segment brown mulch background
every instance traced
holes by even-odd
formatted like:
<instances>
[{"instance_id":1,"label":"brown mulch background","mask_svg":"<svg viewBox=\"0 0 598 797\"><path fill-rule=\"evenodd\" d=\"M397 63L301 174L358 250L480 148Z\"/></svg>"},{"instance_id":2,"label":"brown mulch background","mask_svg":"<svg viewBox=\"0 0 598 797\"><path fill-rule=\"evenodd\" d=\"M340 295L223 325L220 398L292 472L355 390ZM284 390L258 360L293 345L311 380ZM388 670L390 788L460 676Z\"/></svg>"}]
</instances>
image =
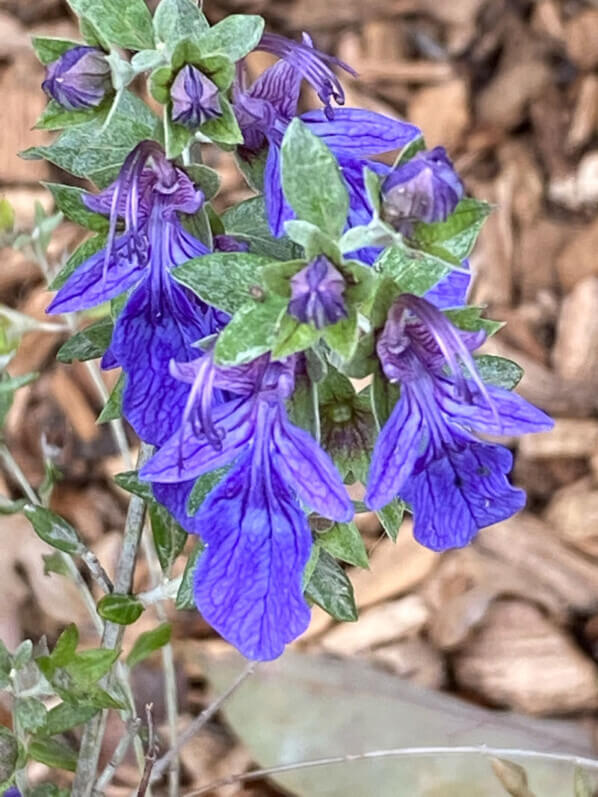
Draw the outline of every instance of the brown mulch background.
<instances>
[{"instance_id":1,"label":"brown mulch background","mask_svg":"<svg viewBox=\"0 0 598 797\"><path fill-rule=\"evenodd\" d=\"M594 723L598 700L598 222L598 3L587 0L368 0L233 0L206 3L205 11L213 22L227 12L262 12L271 28L294 37L308 29L321 49L334 52L357 68L361 77L347 80L347 103L405 117L422 127L429 145L445 144L473 195L497 204L471 261L475 275L474 301L488 305L487 315L509 322L487 350L515 359L527 369L520 393L558 418L553 432L511 442L516 455L514 479L529 492L528 511L482 534L472 547L438 556L414 544L406 524L395 547L382 536L375 518L365 517L362 528L372 555L372 570L355 573L354 582L362 617L358 624L339 626L318 610L301 647L346 656L365 656L387 670L433 688L450 690L484 705L512 708L539 716L568 715ZM117 555L127 498L109 479L126 468L115 449L108 427L94 424L100 408L85 365L58 366L53 356L64 337L43 333L28 334L10 371L14 374L40 370L40 380L19 392L6 426L9 445L34 485L42 480L42 444L53 447L64 478L55 491L52 507L74 523L110 571ZM48 137L31 129L44 104L41 69L28 45L31 32L77 37L75 28L62 0L0 0L0 94L3 106L0 130L0 190L15 206L20 227L29 227L35 199L51 210L51 199L37 181L59 175L46 164L18 160L15 153ZM67 622L75 621L93 637L83 607L61 578L43 578L41 556L47 550L20 517L2 517L0 544L0 636L11 649L23 638L47 633L52 641ZM3 250L0 271L0 302L41 318L48 298L35 266L20 253ZM243 750L214 722L207 742L183 759L187 784L235 771L251 764ZM201 668L190 655L179 656L184 711L193 715L207 702ZM192 612L175 615L174 641L206 647L219 643L199 617ZM249 195L228 157L212 163L223 171L222 206ZM136 686L141 704L162 691L158 663L142 668ZM80 231L66 223L56 234L49 254L56 263L80 239ZM136 783L134 768L124 768L111 793L120 794ZM17 496L19 489L0 473L0 493ZM147 613L134 628L141 632L156 623ZM263 785L238 793L277 794ZM268 57L254 57L253 67L266 65ZM137 584L143 588L146 573L140 565ZM0 704L0 722L10 721Z\"/></svg>"}]
</instances>

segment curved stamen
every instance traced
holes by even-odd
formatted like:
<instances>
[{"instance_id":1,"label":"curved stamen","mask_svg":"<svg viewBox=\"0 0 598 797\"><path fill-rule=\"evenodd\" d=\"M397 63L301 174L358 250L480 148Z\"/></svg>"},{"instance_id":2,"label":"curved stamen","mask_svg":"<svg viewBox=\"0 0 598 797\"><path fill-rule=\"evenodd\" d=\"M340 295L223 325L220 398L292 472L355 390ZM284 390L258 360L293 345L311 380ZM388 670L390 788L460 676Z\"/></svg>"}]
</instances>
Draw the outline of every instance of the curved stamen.
<instances>
[{"instance_id":1,"label":"curved stamen","mask_svg":"<svg viewBox=\"0 0 598 797\"><path fill-rule=\"evenodd\" d=\"M496 422L500 427L501 423L499 414L494 402L491 398L485 384L480 376L471 353L463 341L458 331L450 322L443 313L424 299L411 294L403 294L398 299L396 305L411 312L425 323L444 357L459 388L464 396L470 396L469 388L459 361L466 367L474 383L484 398Z\"/></svg>"}]
</instances>

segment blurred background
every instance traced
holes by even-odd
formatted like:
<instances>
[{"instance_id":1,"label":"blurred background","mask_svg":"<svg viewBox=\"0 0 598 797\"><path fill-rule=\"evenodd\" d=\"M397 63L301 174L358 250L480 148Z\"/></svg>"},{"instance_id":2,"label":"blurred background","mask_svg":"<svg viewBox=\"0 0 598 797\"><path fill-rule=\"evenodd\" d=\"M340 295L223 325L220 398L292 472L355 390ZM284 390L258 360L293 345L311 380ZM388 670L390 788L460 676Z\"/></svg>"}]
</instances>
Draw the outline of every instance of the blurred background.
<instances>
[{"instance_id":1,"label":"blurred background","mask_svg":"<svg viewBox=\"0 0 598 797\"><path fill-rule=\"evenodd\" d=\"M514 359L526 368L520 393L556 417L555 431L513 443L516 483L528 490L528 510L500 526L483 531L471 547L439 556L414 544L406 523L395 545L383 537L375 517L363 516L361 524L372 557L371 570L352 573L361 618L358 624L339 626L320 610L297 649L332 654L341 662L361 660L385 675L454 694L473 705L509 709L538 717L565 717L586 740L595 738L598 701L598 111L598 3L591 0L243 0L206 1L205 10L212 23L231 11L261 13L272 30L295 37L306 29L320 49L334 53L358 69L359 79L346 79L347 103L406 118L422 128L429 146L446 145L471 194L496 204L473 256L473 302L488 306L486 315L508 321L487 351ZM117 554L127 498L109 479L125 469L107 427L94 423L100 407L85 367L58 365L53 358L65 335L35 332L26 336L11 368L13 376L39 370L40 380L18 392L5 429L8 443L32 484L44 479L40 440L52 448L63 478L54 491L52 507L77 527L110 571ZM43 73L29 45L31 33L78 38L76 29L63 0L0 0L0 192L14 205L20 229L31 227L35 200L51 211L52 199L38 181L65 177L44 163L18 160L16 152L47 140L49 134L31 130L46 101L40 87ZM52 641L67 622L75 621L92 636L83 606L63 578L43 575L42 554L49 551L20 516L0 517L0 636L11 649L23 638L46 632ZM194 612L177 613L174 628L183 715L196 713L206 703L206 670L200 657L222 645ZM248 767L253 756L221 719L182 755L189 785ZM36 266L21 253L6 248L0 259L0 302L40 319L49 298ZM222 172L221 208L249 195L230 158L208 161ZM150 663L137 676L140 705L152 698L160 715L160 671ZM49 255L56 263L81 240L81 230L66 222L55 233ZM263 784L216 793L277 794L276 788ZM0 472L0 494L18 496L18 487ZM249 60L254 75L270 61L260 53ZM133 634L156 622L144 614ZM126 766L112 792L128 784ZM143 586L145 574L141 564L137 581ZM0 723L10 719L0 704Z\"/></svg>"}]
</instances>

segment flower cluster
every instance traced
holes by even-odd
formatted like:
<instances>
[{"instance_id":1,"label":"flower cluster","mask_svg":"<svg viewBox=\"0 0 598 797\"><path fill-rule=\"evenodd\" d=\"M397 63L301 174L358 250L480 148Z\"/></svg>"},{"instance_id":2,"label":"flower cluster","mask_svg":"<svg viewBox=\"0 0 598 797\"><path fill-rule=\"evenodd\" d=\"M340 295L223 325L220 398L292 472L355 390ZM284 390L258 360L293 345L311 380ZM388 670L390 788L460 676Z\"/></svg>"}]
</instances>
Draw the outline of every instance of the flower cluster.
<instances>
[{"instance_id":1,"label":"flower cluster","mask_svg":"<svg viewBox=\"0 0 598 797\"><path fill-rule=\"evenodd\" d=\"M336 534L334 554L343 560L343 539L352 534L356 506L346 487L361 482L367 509L398 518L405 507L413 514L415 538L437 552L468 544L479 531L521 510L526 497L508 481L513 458L507 448L476 435L516 435L550 429L552 421L512 390L521 374L515 363L475 353L497 326L466 304L471 275L468 257L489 208L469 197L444 148L426 149L422 132L409 123L363 109L343 107L345 95L335 68L353 76L351 67L315 49L307 34L300 43L264 31L261 18L232 16L211 28L196 5L189 2L186 37L168 20L165 0L156 13L154 29L161 46L138 53L127 68L135 75L150 69L150 89L163 108L163 125L116 79L120 73L98 47L75 45L48 63L44 89L63 110L67 131L44 154L60 166L99 182L99 192L83 192L74 212L71 189L67 214L99 233L68 263L49 313L83 311L109 301L113 328L101 365L123 371L122 412L141 439L157 448L138 475L184 530L201 538L202 548L192 574L196 607L218 632L251 659L272 659L306 629L313 600L340 618L335 583L350 591L344 570L333 560L337 579L326 581L323 562L331 567L326 534ZM201 147L209 143L230 150L257 196L219 214L213 204L219 176L201 162ZM118 169L92 160L81 168L65 146L83 135L102 141ZM280 59L249 86L244 57L257 48ZM304 81L314 90L324 107L301 113L298 102ZM351 378L367 378L367 386L358 393ZM59 205L66 186L53 188Z\"/></svg>"}]
</instances>

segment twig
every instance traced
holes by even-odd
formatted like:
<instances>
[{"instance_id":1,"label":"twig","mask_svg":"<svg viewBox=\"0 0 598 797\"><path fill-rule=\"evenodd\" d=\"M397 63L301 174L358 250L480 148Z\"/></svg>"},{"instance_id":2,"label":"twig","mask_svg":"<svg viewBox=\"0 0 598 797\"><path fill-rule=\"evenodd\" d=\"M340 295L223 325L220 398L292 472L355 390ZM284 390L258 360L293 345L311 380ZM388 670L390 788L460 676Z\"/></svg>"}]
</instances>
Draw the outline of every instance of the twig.
<instances>
[{"instance_id":1,"label":"twig","mask_svg":"<svg viewBox=\"0 0 598 797\"><path fill-rule=\"evenodd\" d=\"M570 763L576 766L598 770L598 760L564 754L549 753L527 750L502 748L483 746L398 748L303 761L241 773L217 780L204 787L186 793L185 797L199 797L225 786L257 780L270 776L298 770L372 759L395 758L415 758L439 755L453 755L476 754L484 756L501 757L509 759L521 757Z\"/></svg>"},{"instance_id":2,"label":"twig","mask_svg":"<svg viewBox=\"0 0 598 797\"><path fill-rule=\"evenodd\" d=\"M145 767L136 797L145 797L150 781L153 768L157 758L158 746L155 737L152 709L153 709L153 704L146 705L146 714L148 729L148 742Z\"/></svg>"},{"instance_id":3,"label":"twig","mask_svg":"<svg viewBox=\"0 0 598 797\"><path fill-rule=\"evenodd\" d=\"M174 599L178 593L182 582L182 576L168 580L150 590L139 593L135 596L146 608L150 606L165 600Z\"/></svg>"},{"instance_id":4,"label":"twig","mask_svg":"<svg viewBox=\"0 0 598 797\"><path fill-rule=\"evenodd\" d=\"M111 593L114 588L112 582L94 552L86 548L86 550L81 553L81 557L89 570L92 577L105 594Z\"/></svg>"},{"instance_id":5,"label":"twig","mask_svg":"<svg viewBox=\"0 0 598 797\"><path fill-rule=\"evenodd\" d=\"M136 560L145 518L145 503L139 496L132 496L126 520L122 547L117 568L114 586L115 593L127 595L131 591ZM79 797L89 797L94 784L105 727L107 712L104 711L90 720L86 726L83 734L78 762L72 789L73 794ZM116 623L106 622L102 642L103 647L114 650L120 645L125 627ZM142 444L139 455L137 466L140 467L151 457L152 447Z\"/></svg>"},{"instance_id":6,"label":"twig","mask_svg":"<svg viewBox=\"0 0 598 797\"><path fill-rule=\"evenodd\" d=\"M123 762L131 743L138 733L141 723L139 717L127 723L126 733L119 741L109 762L104 769L97 780L93 790L94 797L101 797L105 792L106 787L110 784L118 768Z\"/></svg>"},{"instance_id":7,"label":"twig","mask_svg":"<svg viewBox=\"0 0 598 797\"><path fill-rule=\"evenodd\" d=\"M217 712L226 701L256 669L256 662L249 662L241 673L222 694L194 719L180 736L175 747L168 751L155 765L151 782L157 780L169 766L170 762L191 739L200 732L206 724Z\"/></svg>"}]
</instances>

